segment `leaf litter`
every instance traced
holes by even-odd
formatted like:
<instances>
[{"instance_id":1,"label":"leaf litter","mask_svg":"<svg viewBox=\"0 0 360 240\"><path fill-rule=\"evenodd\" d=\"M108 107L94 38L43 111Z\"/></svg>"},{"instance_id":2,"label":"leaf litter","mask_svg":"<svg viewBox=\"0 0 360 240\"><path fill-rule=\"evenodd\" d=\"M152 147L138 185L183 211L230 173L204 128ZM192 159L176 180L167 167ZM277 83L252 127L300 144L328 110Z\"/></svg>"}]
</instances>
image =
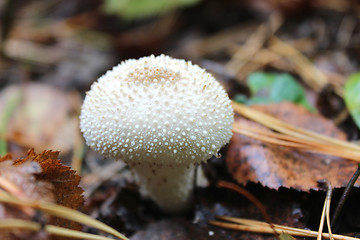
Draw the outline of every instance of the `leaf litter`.
<instances>
[{"instance_id":1,"label":"leaf litter","mask_svg":"<svg viewBox=\"0 0 360 240\"><path fill-rule=\"evenodd\" d=\"M297 150L290 148L264 143L239 134L234 134L228 148L226 160L229 171L239 184L245 184L249 182L258 182L265 186L275 189L279 189L281 187L292 188L303 191L308 191L311 189L318 189L317 182L320 180L326 179L331 182L332 186L337 188L346 186L354 170L358 166L355 162L334 157L321 155ZM346 139L346 135L335 126L332 122L317 114L311 113L304 108L287 102L277 104L259 105L253 107L256 109L269 114L287 122L293 125L307 129L333 137L344 140ZM244 126L248 126L266 129L260 125L245 119L237 114L236 121Z\"/></svg>"},{"instance_id":2,"label":"leaf litter","mask_svg":"<svg viewBox=\"0 0 360 240\"><path fill-rule=\"evenodd\" d=\"M74 209L77 209L83 205L82 189L78 186L80 181L80 176L68 167L61 164L58 158L59 152L45 151L40 154L36 154L34 150L30 150L26 158L20 159L15 159L9 154L0 159L1 168L0 169L0 177L2 181L1 188L11 193L21 199L27 201L41 201L55 203ZM29 212L16 207L0 204L2 209L0 219L18 219L31 220L35 219L40 222L52 224L77 230L81 230L81 225L71 221L45 215L38 216L36 211L31 210L29 214L23 214ZM49 239L40 237L45 234L40 231L38 236L32 232L28 233L25 231L25 235L18 238L23 239L27 237L29 239ZM16 230L14 234L5 232L2 239L16 239ZM62 238L51 238L54 239L64 239Z\"/></svg>"}]
</instances>

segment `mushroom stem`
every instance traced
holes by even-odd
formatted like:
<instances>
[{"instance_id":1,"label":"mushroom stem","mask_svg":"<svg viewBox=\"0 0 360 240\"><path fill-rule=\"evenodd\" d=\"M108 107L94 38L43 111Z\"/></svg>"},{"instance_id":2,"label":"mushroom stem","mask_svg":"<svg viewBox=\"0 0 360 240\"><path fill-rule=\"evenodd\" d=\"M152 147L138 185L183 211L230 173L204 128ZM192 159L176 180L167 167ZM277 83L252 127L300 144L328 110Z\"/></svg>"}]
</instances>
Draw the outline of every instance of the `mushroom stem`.
<instances>
[{"instance_id":1,"label":"mushroom stem","mask_svg":"<svg viewBox=\"0 0 360 240\"><path fill-rule=\"evenodd\" d=\"M165 211L170 213L183 212L189 209L192 198L194 174L195 170L195 165L191 165L169 166L163 165L159 167L151 167L144 164L133 166L132 169L141 183L142 191L152 199Z\"/></svg>"}]
</instances>

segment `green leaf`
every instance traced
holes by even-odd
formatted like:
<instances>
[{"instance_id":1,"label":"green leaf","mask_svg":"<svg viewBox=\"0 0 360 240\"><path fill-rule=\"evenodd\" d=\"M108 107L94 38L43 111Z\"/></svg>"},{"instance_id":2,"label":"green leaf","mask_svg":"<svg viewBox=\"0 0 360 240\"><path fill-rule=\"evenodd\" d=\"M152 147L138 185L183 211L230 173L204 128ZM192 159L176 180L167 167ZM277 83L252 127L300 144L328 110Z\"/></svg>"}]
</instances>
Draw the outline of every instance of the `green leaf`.
<instances>
[{"instance_id":1,"label":"green leaf","mask_svg":"<svg viewBox=\"0 0 360 240\"><path fill-rule=\"evenodd\" d=\"M246 104L249 100L245 95L241 94L236 94L234 98L235 101L239 103Z\"/></svg>"},{"instance_id":2,"label":"green leaf","mask_svg":"<svg viewBox=\"0 0 360 240\"><path fill-rule=\"evenodd\" d=\"M103 9L105 13L110 14L115 14L120 16L128 20L140 19L143 18L150 17L169 12L179 7L193 5L201 0L105 0L103 5Z\"/></svg>"},{"instance_id":3,"label":"green leaf","mask_svg":"<svg viewBox=\"0 0 360 240\"><path fill-rule=\"evenodd\" d=\"M264 90L269 89L274 80L274 76L275 75L266 73L260 72L254 72L248 76L247 81L249 87L252 94L252 95L256 95L260 90Z\"/></svg>"},{"instance_id":4,"label":"green leaf","mask_svg":"<svg viewBox=\"0 0 360 240\"><path fill-rule=\"evenodd\" d=\"M344 98L346 106L351 115L355 122L359 129L360 127L360 73L356 73L356 74L351 75L345 84L344 91Z\"/></svg>"},{"instance_id":5,"label":"green leaf","mask_svg":"<svg viewBox=\"0 0 360 240\"><path fill-rule=\"evenodd\" d=\"M269 99L276 102L284 101L288 101L298 103L302 101L305 97L305 93L303 89L290 74L277 74L274 78L274 80L270 89L270 92Z\"/></svg>"},{"instance_id":6,"label":"green leaf","mask_svg":"<svg viewBox=\"0 0 360 240\"><path fill-rule=\"evenodd\" d=\"M275 74L260 72L254 72L248 76L247 81L249 87L251 92L252 96L247 102L248 104L263 103L271 103L275 102L288 101L296 103L302 105L311 111L316 111L314 107L307 101L305 92L303 88L291 75L287 74Z\"/></svg>"},{"instance_id":7,"label":"green leaf","mask_svg":"<svg viewBox=\"0 0 360 240\"><path fill-rule=\"evenodd\" d=\"M295 238L290 235L286 233L282 232L279 237L279 240L295 240Z\"/></svg>"}]
</instances>

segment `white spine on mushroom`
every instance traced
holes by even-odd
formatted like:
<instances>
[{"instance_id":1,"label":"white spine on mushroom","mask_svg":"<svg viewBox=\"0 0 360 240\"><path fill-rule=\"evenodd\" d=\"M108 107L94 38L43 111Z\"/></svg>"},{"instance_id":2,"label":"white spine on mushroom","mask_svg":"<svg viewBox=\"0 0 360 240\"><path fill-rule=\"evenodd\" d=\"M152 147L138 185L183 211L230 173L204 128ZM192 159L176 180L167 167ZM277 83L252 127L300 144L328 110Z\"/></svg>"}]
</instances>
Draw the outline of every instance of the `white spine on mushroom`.
<instances>
[{"instance_id":1,"label":"white spine on mushroom","mask_svg":"<svg viewBox=\"0 0 360 240\"><path fill-rule=\"evenodd\" d=\"M123 62L101 77L93 84L84 101L80 118L80 126L87 143L92 148L108 157L125 161L134 169L148 194L161 206L167 211L178 211L185 207L191 197L193 174L193 164L204 161L217 154L221 147L229 141L232 135L233 111L227 94L220 84L208 73L203 69L189 62L162 55L157 57L151 56Z\"/></svg>"}]
</instances>

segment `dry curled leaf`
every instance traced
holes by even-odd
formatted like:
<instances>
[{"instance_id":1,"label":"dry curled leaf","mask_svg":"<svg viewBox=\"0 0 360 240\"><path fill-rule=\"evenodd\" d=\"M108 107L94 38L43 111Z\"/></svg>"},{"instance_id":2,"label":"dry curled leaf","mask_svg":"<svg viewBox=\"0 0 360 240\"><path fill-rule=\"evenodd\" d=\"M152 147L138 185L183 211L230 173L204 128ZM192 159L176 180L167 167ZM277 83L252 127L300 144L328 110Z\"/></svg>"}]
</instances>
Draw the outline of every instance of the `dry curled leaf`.
<instances>
[{"instance_id":1,"label":"dry curled leaf","mask_svg":"<svg viewBox=\"0 0 360 240\"><path fill-rule=\"evenodd\" d=\"M45 151L40 154L36 154L32 148L28 153L27 157L23 159L19 159L14 161L14 165L20 165L30 161L40 164L42 172L36 174L37 180L41 180L49 182L53 185L55 190L54 193L56 197L56 203L70 208L76 209L83 205L83 198L82 196L83 190L78 186L80 181L80 176L76 174L76 172L69 167L62 164L58 158L59 152L57 151Z\"/></svg>"},{"instance_id":2,"label":"dry curled leaf","mask_svg":"<svg viewBox=\"0 0 360 240\"><path fill-rule=\"evenodd\" d=\"M33 149L28 152L28 157L21 159L14 159L8 154L0 159L0 188L10 193L23 200L35 201L38 200L56 203L70 208L77 209L83 205L82 189L78 186L80 181L80 176L74 171L67 166L62 165L58 157L59 152L49 151L45 151L40 154L36 154ZM6 204L0 204L0 219L16 218L39 222L78 230L82 229L80 224L74 222L41 214L39 219L37 210L27 208L16 207ZM23 231L12 231L3 234L11 234L9 235L3 235L0 232L0 239L50 239L45 233L41 232L36 233ZM51 237L51 239L64 239L65 238ZM26 236L18 234L28 234Z\"/></svg>"},{"instance_id":3,"label":"dry curled leaf","mask_svg":"<svg viewBox=\"0 0 360 240\"><path fill-rule=\"evenodd\" d=\"M271 144L267 144L235 133L230 143L226 159L228 170L240 185L249 182L258 182L265 186L275 189L280 187L293 188L298 190L307 191L311 189L317 189L317 181L325 179L329 180L333 187L342 187L346 185L357 166L355 162L325 155L311 153ZM260 106L254 106L256 109L278 118L290 124L339 139L346 140L345 134L337 128L332 122L317 114L310 113L304 108L291 103L283 102L283 103ZM249 126L266 129L263 126L245 119L240 116L236 116L236 122L246 126Z\"/></svg>"}]
</instances>

